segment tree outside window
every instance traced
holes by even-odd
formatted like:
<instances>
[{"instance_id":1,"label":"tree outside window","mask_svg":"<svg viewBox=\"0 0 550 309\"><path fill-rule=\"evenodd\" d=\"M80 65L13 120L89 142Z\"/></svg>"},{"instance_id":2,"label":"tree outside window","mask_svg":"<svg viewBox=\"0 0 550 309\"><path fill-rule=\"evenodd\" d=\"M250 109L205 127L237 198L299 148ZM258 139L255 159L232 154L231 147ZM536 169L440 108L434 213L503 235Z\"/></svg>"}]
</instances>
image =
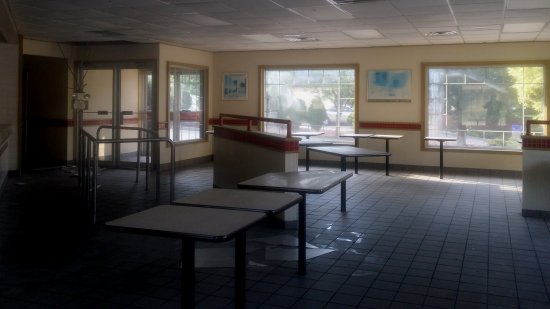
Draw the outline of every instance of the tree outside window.
<instances>
[{"instance_id":1,"label":"tree outside window","mask_svg":"<svg viewBox=\"0 0 550 309\"><path fill-rule=\"evenodd\" d=\"M435 65L426 65L427 82L426 87L426 135L437 136L451 136L457 139L455 143L446 143L450 147L472 149L517 150L521 149L520 137L525 130L524 125L527 119L536 119L543 120L547 118L546 112L544 69L543 65L517 66L501 66L442 67ZM542 133L542 126L534 130Z\"/></svg>"},{"instance_id":2,"label":"tree outside window","mask_svg":"<svg viewBox=\"0 0 550 309\"><path fill-rule=\"evenodd\" d=\"M263 116L270 118L289 119L292 123L292 131L311 131L324 132L322 139L338 139L340 134L355 132L355 109L356 95L355 91L356 67L347 67L337 68L331 67L329 68L301 68L293 69L263 68L263 78L264 94L262 99ZM266 131L274 133L284 133L285 128L274 124L267 124Z\"/></svg>"}]
</instances>

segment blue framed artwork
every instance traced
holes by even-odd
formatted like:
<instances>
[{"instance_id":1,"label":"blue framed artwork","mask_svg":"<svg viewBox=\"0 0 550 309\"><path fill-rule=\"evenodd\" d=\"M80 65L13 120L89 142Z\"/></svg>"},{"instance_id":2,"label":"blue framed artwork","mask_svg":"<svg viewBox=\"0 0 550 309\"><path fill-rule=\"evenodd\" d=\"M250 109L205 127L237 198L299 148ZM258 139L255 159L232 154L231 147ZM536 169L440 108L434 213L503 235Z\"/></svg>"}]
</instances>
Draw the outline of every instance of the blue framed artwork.
<instances>
[{"instance_id":1,"label":"blue framed artwork","mask_svg":"<svg viewBox=\"0 0 550 309\"><path fill-rule=\"evenodd\" d=\"M370 70L368 73L367 98L367 102L411 102L411 70Z\"/></svg>"},{"instance_id":2,"label":"blue framed artwork","mask_svg":"<svg viewBox=\"0 0 550 309\"><path fill-rule=\"evenodd\" d=\"M223 73L223 100L248 100L248 86L247 73Z\"/></svg>"}]
</instances>

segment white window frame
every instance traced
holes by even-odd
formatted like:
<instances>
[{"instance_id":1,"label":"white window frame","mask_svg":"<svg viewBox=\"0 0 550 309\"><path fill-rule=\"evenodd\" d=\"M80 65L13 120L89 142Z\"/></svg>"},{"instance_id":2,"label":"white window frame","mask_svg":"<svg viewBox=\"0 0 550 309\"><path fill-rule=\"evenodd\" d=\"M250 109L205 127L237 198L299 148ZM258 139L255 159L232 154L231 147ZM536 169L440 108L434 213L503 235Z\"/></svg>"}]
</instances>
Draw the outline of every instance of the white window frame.
<instances>
[{"instance_id":1,"label":"white window frame","mask_svg":"<svg viewBox=\"0 0 550 309\"><path fill-rule=\"evenodd\" d=\"M434 83L430 86L429 75L430 69L442 69L455 70L497 68L511 68L542 67L543 71L542 94L542 110L540 115L536 115L537 119L544 120L549 119L549 114L547 102L549 81L549 74L546 61L525 61L523 62L495 62L449 63L422 63L422 98L423 118L422 123L424 132L424 136L433 135L445 137L453 137L457 138L457 142L448 142L445 144L446 148L470 151L507 152L513 152L517 153L521 152L521 136L525 131L525 120L530 119L529 115L522 114L523 123L511 124L506 123L512 129L499 131L493 130L489 130L485 132L479 128L479 124L472 124L471 128L466 127L462 118L460 126L464 126L455 130L437 130L437 126L430 122L430 117L434 118L438 113L430 113L430 108L434 109L434 105L429 102L446 102L444 98L436 97L430 89L437 89L437 85L443 86L452 84L447 81L443 83ZM481 134L481 141L489 140L484 134L502 134L502 146L480 145L468 145L467 138L468 134ZM502 86L506 83L496 85L489 85L486 80L481 81L456 83L469 87L482 89L497 88ZM432 141L425 141L423 145L426 148L438 148L440 143ZM447 115L453 110L451 104L443 103L444 105L450 107L439 113L440 115ZM523 111L526 106L524 95L517 102L522 104ZM545 129L541 127L534 130L544 131ZM516 84L526 85L531 83L525 82ZM512 144L514 140L517 140L517 146ZM480 110L480 105L476 105L477 109ZM483 118L482 124L487 121ZM494 137L495 143L498 138ZM474 121L469 119L470 122Z\"/></svg>"},{"instance_id":2,"label":"white window frame","mask_svg":"<svg viewBox=\"0 0 550 309\"><path fill-rule=\"evenodd\" d=\"M167 65L167 117L168 121L167 134L175 143L186 143L206 140L207 117L208 79L208 67L180 63L170 62ZM178 96L174 96L174 91L178 91L179 88L174 89L175 85L172 77L174 70L185 70L191 73L195 72L200 75L199 79L200 85L190 85L187 98L191 101L185 104L191 104L189 108L182 106L183 102L182 95ZM188 130L182 129L182 124L189 123ZM182 115L185 114L193 118L186 120ZM181 94L183 90L179 90Z\"/></svg>"},{"instance_id":3,"label":"white window frame","mask_svg":"<svg viewBox=\"0 0 550 309\"><path fill-rule=\"evenodd\" d=\"M259 108L261 112L261 117L286 119L277 115L268 114L266 106L266 72L271 71L313 71L322 70L326 71L337 70L353 70L354 73L353 78L354 87L353 88L353 98L339 98L340 105L335 104L335 108L338 109L341 105L341 100L349 100L353 101L353 111L350 113L352 121L348 122L346 126L342 126L338 115L342 116L341 111L337 110L334 122L331 126L330 124L331 129L326 131L334 131L329 134L324 134L317 137L325 140L330 139L340 140L339 135L343 133L354 133L358 127L357 122L359 103L358 95L359 93L358 86L359 80L359 66L356 64L339 64L334 65L311 65L289 66L260 66L260 81L261 95ZM273 133L273 129L269 129L263 128L263 130ZM325 133L325 128L324 127L319 130ZM295 127L292 131L302 130ZM279 131L284 132L283 127Z\"/></svg>"}]
</instances>

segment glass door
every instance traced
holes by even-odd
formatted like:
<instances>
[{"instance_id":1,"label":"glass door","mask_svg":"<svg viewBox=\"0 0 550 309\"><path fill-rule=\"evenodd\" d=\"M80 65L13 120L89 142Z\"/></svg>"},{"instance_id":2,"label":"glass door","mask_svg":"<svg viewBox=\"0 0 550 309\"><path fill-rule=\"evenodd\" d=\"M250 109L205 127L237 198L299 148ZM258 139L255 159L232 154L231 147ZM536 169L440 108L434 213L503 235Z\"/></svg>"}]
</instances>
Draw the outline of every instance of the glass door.
<instances>
[{"instance_id":1,"label":"glass door","mask_svg":"<svg viewBox=\"0 0 550 309\"><path fill-rule=\"evenodd\" d=\"M153 130L154 124L153 64L139 63L93 64L86 64L85 70L81 72L85 86L84 91L89 94L88 107L83 113L82 127L89 133L101 139L115 139L147 137L145 130ZM147 143L100 143L98 151L101 166L117 168L126 167L136 167L139 153L141 161L145 162L146 148Z\"/></svg>"}]
</instances>

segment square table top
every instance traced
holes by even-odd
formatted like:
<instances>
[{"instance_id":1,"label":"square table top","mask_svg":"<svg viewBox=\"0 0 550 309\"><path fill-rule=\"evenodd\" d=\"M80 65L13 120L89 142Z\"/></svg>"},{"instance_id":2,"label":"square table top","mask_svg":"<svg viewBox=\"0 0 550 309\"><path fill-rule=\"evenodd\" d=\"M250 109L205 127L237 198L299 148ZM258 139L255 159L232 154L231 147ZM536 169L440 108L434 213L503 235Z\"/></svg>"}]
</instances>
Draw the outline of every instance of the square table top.
<instances>
[{"instance_id":1,"label":"square table top","mask_svg":"<svg viewBox=\"0 0 550 309\"><path fill-rule=\"evenodd\" d=\"M265 213L239 211L235 210L193 207L189 207L178 205L160 205L155 207L104 223L107 229L124 232L176 238L187 238L197 240L219 242L230 240L239 232L247 229L254 224L266 217Z\"/></svg>"},{"instance_id":2,"label":"square table top","mask_svg":"<svg viewBox=\"0 0 550 309\"><path fill-rule=\"evenodd\" d=\"M424 138L425 140L442 141L456 141L456 138L448 137L439 137L429 136Z\"/></svg>"},{"instance_id":3,"label":"square table top","mask_svg":"<svg viewBox=\"0 0 550 309\"><path fill-rule=\"evenodd\" d=\"M372 150L364 148L352 146L320 146L316 147L309 147L309 150L311 150L329 154L344 156L349 157L361 157L382 156L392 156L389 152L378 151L376 150Z\"/></svg>"},{"instance_id":4,"label":"square table top","mask_svg":"<svg viewBox=\"0 0 550 309\"><path fill-rule=\"evenodd\" d=\"M307 147L312 146L324 146L331 145L335 144L333 142L316 139L303 139L299 141L299 146L303 146Z\"/></svg>"},{"instance_id":5,"label":"square table top","mask_svg":"<svg viewBox=\"0 0 550 309\"><path fill-rule=\"evenodd\" d=\"M257 177L240 182L237 184L239 188L260 189L283 191L288 192L309 193L320 194L341 183L353 175L351 172L326 170L316 170L312 171L278 172L267 173Z\"/></svg>"},{"instance_id":6,"label":"square table top","mask_svg":"<svg viewBox=\"0 0 550 309\"><path fill-rule=\"evenodd\" d=\"M375 134L370 137L370 138L375 139L399 139L403 137L403 135L398 135L380 134Z\"/></svg>"},{"instance_id":7,"label":"square table top","mask_svg":"<svg viewBox=\"0 0 550 309\"><path fill-rule=\"evenodd\" d=\"M325 133L323 132L305 131L301 132L294 132L290 134L293 136L302 136L307 137L323 135Z\"/></svg>"},{"instance_id":8,"label":"square table top","mask_svg":"<svg viewBox=\"0 0 550 309\"><path fill-rule=\"evenodd\" d=\"M255 211L270 214L277 214L297 204L302 200L302 196L296 193L291 193L287 194L279 192L273 192L253 190L231 189L213 188L185 197L174 200L174 203L192 206L200 206L214 208L221 208L225 209Z\"/></svg>"},{"instance_id":9,"label":"square table top","mask_svg":"<svg viewBox=\"0 0 550 309\"><path fill-rule=\"evenodd\" d=\"M375 134L363 133L347 133L345 134L340 134L339 137L343 137L360 138L368 138L373 136Z\"/></svg>"}]
</instances>

